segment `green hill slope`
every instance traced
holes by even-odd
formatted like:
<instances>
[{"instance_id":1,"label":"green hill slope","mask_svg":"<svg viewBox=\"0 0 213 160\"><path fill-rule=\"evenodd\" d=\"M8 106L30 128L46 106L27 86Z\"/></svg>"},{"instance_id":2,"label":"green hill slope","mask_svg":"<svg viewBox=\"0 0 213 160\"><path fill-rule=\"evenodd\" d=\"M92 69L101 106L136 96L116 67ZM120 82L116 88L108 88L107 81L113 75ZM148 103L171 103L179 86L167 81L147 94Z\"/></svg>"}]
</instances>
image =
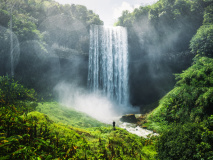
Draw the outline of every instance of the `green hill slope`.
<instances>
[{"instance_id":1,"label":"green hill slope","mask_svg":"<svg viewBox=\"0 0 213 160\"><path fill-rule=\"evenodd\" d=\"M70 108L68 108L59 104L55 102L50 102L52 103L45 102L47 103L39 103L37 107L36 106L36 110L47 115L49 118L55 122L60 123L67 125L72 125L73 127L84 128L97 127L106 126L108 125L106 125L83 113L82 113Z\"/></svg>"},{"instance_id":2,"label":"green hill slope","mask_svg":"<svg viewBox=\"0 0 213 160\"><path fill-rule=\"evenodd\" d=\"M156 139L155 137L150 137L146 139L140 137L136 135L131 134L125 130L119 128L113 129L113 127L102 123L92 118L87 115L65 107L55 102L36 103L35 94L32 90L25 89L22 85L15 82L9 77L0 77L0 87L1 85L0 94L0 160L13 160L22 159L26 160L57 159L123 159L154 159L157 153L154 146ZM10 92L7 91L9 87Z\"/></svg>"},{"instance_id":3,"label":"green hill slope","mask_svg":"<svg viewBox=\"0 0 213 160\"><path fill-rule=\"evenodd\" d=\"M129 133L125 130L117 127L115 131L111 126L106 128L106 125L84 115L75 111L62 108L62 106L56 103L46 103L41 106L45 106L43 110L48 112L49 111L50 117L46 115L46 114L36 111L31 112L27 114L22 114L13 106L2 107L1 110L0 120L1 124L0 129L0 155L1 159L122 159L132 159L134 157L137 159L143 158L144 159L154 159L156 152L153 143L155 143L155 137L150 137L145 139ZM53 119L59 122L53 122L51 112L59 114ZM77 123L73 123L77 117L81 118ZM98 127L87 128L90 124ZM67 118L72 115L75 118ZM40 108L41 104L37 107ZM75 127L71 126L74 124ZM48 110L49 106L50 110Z\"/></svg>"},{"instance_id":4,"label":"green hill slope","mask_svg":"<svg viewBox=\"0 0 213 160\"><path fill-rule=\"evenodd\" d=\"M213 59L205 57L195 59L194 65L189 68L181 74L176 75L176 79L180 80L176 83L176 87L171 91L163 98L162 98L158 107L148 116L148 120L152 122L151 124L154 128L154 123L159 123L161 126L165 124L178 123L182 124L188 122L198 123L202 122L207 119L213 112L212 105L213 107Z\"/></svg>"},{"instance_id":5,"label":"green hill slope","mask_svg":"<svg viewBox=\"0 0 213 160\"><path fill-rule=\"evenodd\" d=\"M148 119L149 128L154 129L162 133L158 141L157 147L158 153L158 158L163 160L176 159L213 159L213 91L213 59L205 57L197 57L193 65L181 74L175 75L178 80L174 89L161 99L158 107L152 112L148 115Z\"/></svg>"}]
</instances>

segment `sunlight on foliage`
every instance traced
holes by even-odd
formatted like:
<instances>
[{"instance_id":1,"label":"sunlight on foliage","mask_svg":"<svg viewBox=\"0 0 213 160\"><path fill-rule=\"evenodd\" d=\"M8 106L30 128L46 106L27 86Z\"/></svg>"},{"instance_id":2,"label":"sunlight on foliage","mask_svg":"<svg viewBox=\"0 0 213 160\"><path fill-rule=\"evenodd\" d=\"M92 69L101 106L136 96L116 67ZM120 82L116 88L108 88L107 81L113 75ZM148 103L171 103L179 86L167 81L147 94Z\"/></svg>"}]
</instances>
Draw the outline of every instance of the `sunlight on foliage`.
<instances>
[{"instance_id":1,"label":"sunlight on foliage","mask_svg":"<svg viewBox=\"0 0 213 160\"><path fill-rule=\"evenodd\" d=\"M59 122L64 124L71 125L74 127L83 128L98 127L106 125L102 123L87 115L83 113L79 112L74 109L68 108L57 103L58 102L53 102L49 103L47 102L45 103L39 103L36 109L38 111L47 115L53 120L56 122Z\"/></svg>"},{"instance_id":2,"label":"sunlight on foliage","mask_svg":"<svg viewBox=\"0 0 213 160\"><path fill-rule=\"evenodd\" d=\"M158 131L162 133L157 143L158 158L163 160L176 159L189 159L193 157L193 159L211 159L213 156L212 148L213 141L212 137L213 133L212 128L212 123L211 119L212 115L213 97L213 59L205 57L201 57L197 56L194 60L194 64L189 68L182 73L176 75L177 82L175 88L160 100L159 105L155 110L148 115L148 119L149 127Z\"/></svg>"},{"instance_id":3,"label":"sunlight on foliage","mask_svg":"<svg viewBox=\"0 0 213 160\"><path fill-rule=\"evenodd\" d=\"M114 131L113 127L102 123L92 118L87 115L65 107L55 102L36 103L36 102L30 100L35 100L34 93L29 90L8 77L1 77L1 89L0 128L0 155L1 159L82 159L132 159L133 156L137 159L154 159L157 154L154 145L156 142L157 137L150 137L145 139L132 134L123 129L117 128ZM13 96L11 100L7 97ZM10 91L6 91L9 87Z\"/></svg>"}]
</instances>

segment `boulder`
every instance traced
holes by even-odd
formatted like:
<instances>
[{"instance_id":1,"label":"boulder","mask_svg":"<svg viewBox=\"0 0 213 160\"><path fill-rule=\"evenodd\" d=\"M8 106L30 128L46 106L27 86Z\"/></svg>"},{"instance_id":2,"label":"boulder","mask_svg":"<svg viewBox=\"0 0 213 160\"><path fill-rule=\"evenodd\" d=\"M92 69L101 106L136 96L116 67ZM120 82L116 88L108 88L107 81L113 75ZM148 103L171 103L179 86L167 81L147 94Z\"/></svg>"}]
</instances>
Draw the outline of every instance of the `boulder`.
<instances>
[{"instance_id":1,"label":"boulder","mask_svg":"<svg viewBox=\"0 0 213 160\"><path fill-rule=\"evenodd\" d=\"M130 115L125 115L120 118L120 121L125 122L132 123L136 123L137 121L137 120L134 114L128 114Z\"/></svg>"}]
</instances>

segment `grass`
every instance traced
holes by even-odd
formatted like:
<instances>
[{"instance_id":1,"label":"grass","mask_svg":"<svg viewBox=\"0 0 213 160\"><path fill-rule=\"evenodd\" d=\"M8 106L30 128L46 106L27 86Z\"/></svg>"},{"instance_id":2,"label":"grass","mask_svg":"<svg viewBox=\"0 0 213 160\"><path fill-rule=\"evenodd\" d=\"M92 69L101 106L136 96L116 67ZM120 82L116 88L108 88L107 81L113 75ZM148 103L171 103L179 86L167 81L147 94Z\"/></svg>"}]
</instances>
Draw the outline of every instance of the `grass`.
<instances>
[{"instance_id":1,"label":"grass","mask_svg":"<svg viewBox=\"0 0 213 160\"><path fill-rule=\"evenodd\" d=\"M86 114L79 112L71 108L68 108L56 102L46 102L44 103L39 103L37 107L36 106L36 111L38 111L45 114L52 120L55 122L64 124L65 125L70 125L74 127L83 128L99 127L103 126L107 126L107 125L98 121L91 117Z\"/></svg>"},{"instance_id":2,"label":"grass","mask_svg":"<svg viewBox=\"0 0 213 160\"><path fill-rule=\"evenodd\" d=\"M46 102L44 103L39 103L35 111L27 113L19 112L14 106L1 108L0 124L0 157L4 159L111 159L122 159L126 160L133 159L154 159L157 153L154 146L156 141L156 137L150 137L146 139L130 133L123 129L119 128L113 129L113 127L102 123L94 119L83 113L65 107L55 102Z\"/></svg>"},{"instance_id":3,"label":"grass","mask_svg":"<svg viewBox=\"0 0 213 160\"><path fill-rule=\"evenodd\" d=\"M161 115L164 114L166 110L166 107L160 103L160 105L147 115L147 123L143 124L148 127L147 128L159 133L160 133L167 129L168 125L167 121L166 121L164 116Z\"/></svg>"},{"instance_id":4,"label":"grass","mask_svg":"<svg viewBox=\"0 0 213 160\"><path fill-rule=\"evenodd\" d=\"M52 126L58 130L63 130L63 133L72 134L65 128L72 128L72 130L82 138L83 136L91 147L91 150L95 151L97 155L100 154L100 146L103 150L105 148L107 152L106 154L109 155L113 153L111 146L113 146L117 153L119 153L122 158L127 159L131 157L137 156L137 157L141 156L141 158L145 159L154 159L157 153L155 149L153 144L146 144L147 140L136 135L130 133L125 130L117 127L114 131L112 126L102 123L83 113L79 112L75 110L61 105L55 102L46 102L44 103L39 103L36 110L48 116L52 121L57 122ZM154 141L153 139L149 142ZM128 156L125 154L129 153ZM29 114L35 114L31 113Z\"/></svg>"}]
</instances>

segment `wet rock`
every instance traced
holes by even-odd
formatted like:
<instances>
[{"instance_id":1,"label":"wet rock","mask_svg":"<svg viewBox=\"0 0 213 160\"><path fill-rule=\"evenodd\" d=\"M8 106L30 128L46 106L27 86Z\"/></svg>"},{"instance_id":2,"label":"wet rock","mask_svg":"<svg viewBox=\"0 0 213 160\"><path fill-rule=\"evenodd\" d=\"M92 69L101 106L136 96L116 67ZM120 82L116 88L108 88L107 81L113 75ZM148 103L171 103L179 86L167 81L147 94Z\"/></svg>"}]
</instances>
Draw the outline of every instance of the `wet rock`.
<instances>
[{"instance_id":1,"label":"wet rock","mask_svg":"<svg viewBox=\"0 0 213 160\"><path fill-rule=\"evenodd\" d=\"M142 126L143 129L147 129L147 126Z\"/></svg>"},{"instance_id":2,"label":"wet rock","mask_svg":"<svg viewBox=\"0 0 213 160\"><path fill-rule=\"evenodd\" d=\"M136 123L137 121L137 120L134 114L128 114L130 115L125 115L120 118L120 121L125 122L132 123Z\"/></svg>"}]
</instances>

